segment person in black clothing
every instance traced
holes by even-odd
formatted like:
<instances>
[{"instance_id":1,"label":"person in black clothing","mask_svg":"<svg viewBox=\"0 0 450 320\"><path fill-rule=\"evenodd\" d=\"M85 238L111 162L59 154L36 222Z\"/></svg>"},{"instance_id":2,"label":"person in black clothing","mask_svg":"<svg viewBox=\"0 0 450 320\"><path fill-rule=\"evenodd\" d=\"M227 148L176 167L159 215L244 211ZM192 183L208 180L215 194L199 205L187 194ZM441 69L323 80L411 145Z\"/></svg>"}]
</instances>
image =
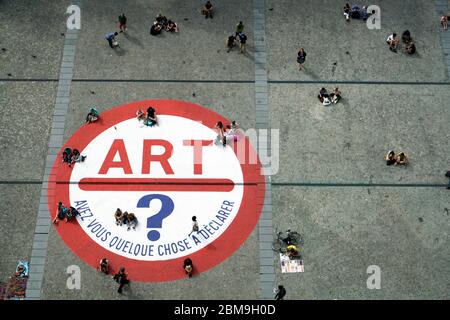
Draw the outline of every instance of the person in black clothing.
<instances>
[{"instance_id":1,"label":"person in black clothing","mask_svg":"<svg viewBox=\"0 0 450 320\"><path fill-rule=\"evenodd\" d=\"M329 97L329 94L328 94L326 89L322 87L319 93L318 98L323 104L324 99Z\"/></svg>"},{"instance_id":2,"label":"person in black clothing","mask_svg":"<svg viewBox=\"0 0 450 320\"><path fill-rule=\"evenodd\" d=\"M228 49L227 52L228 53L230 52L233 47L235 47L236 41L236 37L234 35L230 35L227 39L226 41L226 45Z\"/></svg>"},{"instance_id":3,"label":"person in black clothing","mask_svg":"<svg viewBox=\"0 0 450 320\"><path fill-rule=\"evenodd\" d=\"M242 32L240 33L239 34L239 38L241 53L244 53L245 52L245 48L247 39L247 36Z\"/></svg>"},{"instance_id":4,"label":"person in black clothing","mask_svg":"<svg viewBox=\"0 0 450 320\"><path fill-rule=\"evenodd\" d=\"M411 35L409 30L405 30L402 34L402 39L403 43L408 44L413 41L412 40Z\"/></svg>"},{"instance_id":5,"label":"person in black clothing","mask_svg":"<svg viewBox=\"0 0 450 320\"><path fill-rule=\"evenodd\" d=\"M202 10L202 14L205 15L205 19L207 19L209 16L212 20L213 16L212 14L213 6L210 1L207 1Z\"/></svg>"},{"instance_id":6,"label":"person in black clothing","mask_svg":"<svg viewBox=\"0 0 450 320\"><path fill-rule=\"evenodd\" d=\"M386 162L386 165L391 166L389 165L394 165L396 162L395 156L395 152L392 150L390 150L387 154L385 158Z\"/></svg>"},{"instance_id":7,"label":"person in black clothing","mask_svg":"<svg viewBox=\"0 0 450 320\"><path fill-rule=\"evenodd\" d=\"M124 286L128 284L129 285L128 275L127 274L124 267L121 267L118 273L116 273L113 277L114 280L118 283L119 283L118 293L122 293L122 290Z\"/></svg>"},{"instance_id":8,"label":"person in black clothing","mask_svg":"<svg viewBox=\"0 0 450 320\"><path fill-rule=\"evenodd\" d=\"M283 299L286 294L286 289L281 285L279 285L278 288L275 298L275 300L283 300Z\"/></svg>"},{"instance_id":9,"label":"person in black clothing","mask_svg":"<svg viewBox=\"0 0 450 320\"><path fill-rule=\"evenodd\" d=\"M150 30L150 34L154 36L159 35L161 32L163 28L164 27L160 24L156 22L151 26Z\"/></svg>"},{"instance_id":10,"label":"person in black clothing","mask_svg":"<svg viewBox=\"0 0 450 320\"><path fill-rule=\"evenodd\" d=\"M193 268L193 264L191 259L190 258L186 258L184 261L183 266L184 269L189 278L193 277L192 276Z\"/></svg>"},{"instance_id":11,"label":"person in black clothing","mask_svg":"<svg viewBox=\"0 0 450 320\"><path fill-rule=\"evenodd\" d=\"M124 13L123 13L118 17L119 23L119 29L123 32L125 32L127 29L126 22L127 24L127 19Z\"/></svg>"},{"instance_id":12,"label":"person in black clothing","mask_svg":"<svg viewBox=\"0 0 450 320\"><path fill-rule=\"evenodd\" d=\"M145 121L144 119L144 124L146 124L148 126L152 126L156 124L157 124L156 113L154 108L150 106L147 110L147 117Z\"/></svg>"}]
</instances>

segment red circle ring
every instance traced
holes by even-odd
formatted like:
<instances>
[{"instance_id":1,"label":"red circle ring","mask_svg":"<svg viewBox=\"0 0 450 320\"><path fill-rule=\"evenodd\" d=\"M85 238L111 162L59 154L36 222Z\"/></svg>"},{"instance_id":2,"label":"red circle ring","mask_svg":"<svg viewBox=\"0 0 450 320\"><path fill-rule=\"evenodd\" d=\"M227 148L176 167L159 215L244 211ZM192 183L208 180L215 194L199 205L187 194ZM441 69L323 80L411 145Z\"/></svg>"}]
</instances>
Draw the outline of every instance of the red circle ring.
<instances>
[{"instance_id":1,"label":"red circle ring","mask_svg":"<svg viewBox=\"0 0 450 320\"><path fill-rule=\"evenodd\" d=\"M65 204L70 203L69 188L69 183L57 183L70 181L72 169L62 165L60 155L67 145L82 150L98 135L117 123L133 118L138 109L146 110L149 105L153 106L159 115L171 115L183 117L200 122L212 129L217 121L228 123L227 119L213 111L192 103L178 100L144 100L116 107L101 113L101 121L88 125L84 125L75 132L65 144L55 160L49 177L48 196L49 211L52 219L56 213L57 202L61 201ZM233 221L220 237L205 247L189 255L194 264L195 273L204 272L223 262L242 245L254 229L258 221L262 209L265 190L265 180L261 173L261 166L258 156L256 164L241 164L244 184L244 190L241 205ZM184 257L161 261L143 261L123 257L105 249L90 238L78 224L79 223L59 223L56 229L62 239L74 253L92 267L97 268L101 258L106 257L109 261L112 269L117 270L120 266L124 266L131 280L146 282L159 282L176 280L187 277L182 268ZM246 136L247 153L256 153Z\"/></svg>"}]
</instances>

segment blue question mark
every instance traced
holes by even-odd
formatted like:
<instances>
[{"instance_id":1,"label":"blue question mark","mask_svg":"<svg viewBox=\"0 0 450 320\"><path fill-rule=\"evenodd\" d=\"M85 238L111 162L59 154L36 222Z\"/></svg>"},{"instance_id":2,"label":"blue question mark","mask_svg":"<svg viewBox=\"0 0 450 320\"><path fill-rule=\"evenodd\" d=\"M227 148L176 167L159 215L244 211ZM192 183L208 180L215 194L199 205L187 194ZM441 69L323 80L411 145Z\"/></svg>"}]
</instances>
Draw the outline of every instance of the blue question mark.
<instances>
[{"instance_id":1,"label":"blue question mark","mask_svg":"<svg viewBox=\"0 0 450 320\"><path fill-rule=\"evenodd\" d=\"M150 208L150 203L155 199L160 200L162 205L160 210L157 214L147 218L147 228L162 228L162 221L172 213L174 209L174 204L173 200L169 197L165 195L161 194L150 194L145 196L144 196L139 200L137 204L137 208ZM160 232L156 230L152 230L148 232L147 236L150 241L157 241L160 237Z\"/></svg>"}]
</instances>

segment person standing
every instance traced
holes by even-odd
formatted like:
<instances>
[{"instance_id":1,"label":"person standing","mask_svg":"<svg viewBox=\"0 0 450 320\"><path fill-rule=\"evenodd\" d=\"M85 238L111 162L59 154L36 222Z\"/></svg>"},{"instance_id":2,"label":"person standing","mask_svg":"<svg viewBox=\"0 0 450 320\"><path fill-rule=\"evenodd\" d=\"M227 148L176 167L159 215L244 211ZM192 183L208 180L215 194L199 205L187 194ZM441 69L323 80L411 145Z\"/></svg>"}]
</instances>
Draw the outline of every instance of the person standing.
<instances>
[{"instance_id":1,"label":"person standing","mask_svg":"<svg viewBox=\"0 0 450 320\"><path fill-rule=\"evenodd\" d=\"M127 31L127 18L123 12L118 18L119 22L119 29L123 32Z\"/></svg>"},{"instance_id":2,"label":"person standing","mask_svg":"<svg viewBox=\"0 0 450 320\"><path fill-rule=\"evenodd\" d=\"M213 8L213 6L210 1L207 1L202 10L202 14L205 15L205 19L207 19L209 16L212 20L213 16L212 14Z\"/></svg>"},{"instance_id":3,"label":"person standing","mask_svg":"<svg viewBox=\"0 0 450 320\"><path fill-rule=\"evenodd\" d=\"M238 37L240 33L242 33L244 29L244 25L242 21L240 21L236 26L236 31L235 36Z\"/></svg>"},{"instance_id":4,"label":"person standing","mask_svg":"<svg viewBox=\"0 0 450 320\"><path fill-rule=\"evenodd\" d=\"M303 70L301 69L305 67L303 65L306 59L306 53L304 49L305 48L301 48L298 53L297 60L297 61L299 65L299 70Z\"/></svg>"},{"instance_id":5,"label":"person standing","mask_svg":"<svg viewBox=\"0 0 450 320\"><path fill-rule=\"evenodd\" d=\"M236 39L236 37L234 35L230 35L227 39L226 42L227 52L228 54L235 45Z\"/></svg>"},{"instance_id":6,"label":"person standing","mask_svg":"<svg viewBox=\"0 0 450 320\"><path fill-rule=\"evenodd\" d=\"M121 295L123 287L128 284L129 285L128 275L125 271L125 267L121 267L118 273L116 273L113 277L114 280L119 283L118 293L120 293Z\"/></svg>"},{"instance_id":7,"label":"person standing","mask_svg":"<svg viewBox=\"0 0 450 320\"><path fill-rule=\"evenodd\" d=\"M239 35L239 39L241 52L242 54L243 52L244 54L246 45L247 37L242 31Z\"/></svg>"},{"instance_id":8,"label":"person standing","mask_svg":"<svg viewBox=\"0 0 450 320\"><path fill-rule=\"evenodd\" d=\"M279 285L278 288L277 292L276 290L275 300L283 300L283 299L286 294L286 289L283 287L285 286Z\"/></svg>"},{"instance_id":9,"label":"person standing","mask_svg":"<svg viewBox=\"0 0 450 320\"><path fill-rule=\"evenodd\" d=\"M190 236L194 231L197 232L198 232L199 228L198 223L195 215L194 217L193 215L192 219L193 223L192 221L192 229L188 236Z\"/></svg>"},{"instance_id":10,"label":"person standing","mask_svg":"<svg viewBox=\"0 0 450 320\"><path fill-rule=\"evenodd\" d=\"M109 274L109 263L107 259L106 258L102 258L100 261L99 268L100 272L101 272L107 275Z\"/></svg>"}]
</instances>

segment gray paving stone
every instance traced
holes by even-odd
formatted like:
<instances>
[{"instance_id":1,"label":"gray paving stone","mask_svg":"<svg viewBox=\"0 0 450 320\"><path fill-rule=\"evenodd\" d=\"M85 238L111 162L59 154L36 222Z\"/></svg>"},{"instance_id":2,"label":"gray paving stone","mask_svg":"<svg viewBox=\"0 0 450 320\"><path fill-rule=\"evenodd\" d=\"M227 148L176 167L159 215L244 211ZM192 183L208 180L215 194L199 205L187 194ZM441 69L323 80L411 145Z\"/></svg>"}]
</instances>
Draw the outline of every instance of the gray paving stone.
<instances>
[{"instance_id":1,"label":"gray paving stone","mask_svg":"<svg viewBox=\"0 0 450 320\"><path fill-rule=\"evenodd\" d=\"M259 253L260 258L273 258L274 254L275 253L271 250L261 250Z\"/></svg>"},{"instance_id":2,"label":"gray paving stone","mask_svg":"<svg viewBox=\"0 0 450 320\"><path fill-rule=\"evenodd\" d=\"M261 226L259 228L259 234L262 235L273 235L273 229L269 227L265 227Z\"/></svg>"},{"instance_id":3,"label":"gray paving stone","mask_svg":"<svg viewBox=\"0 0 450 320\"><path fill-rule=\"evenodd\" d=\"M36 226L35 231L35 233L48 233L49 231L49 226L45 226L41 225L43 226Z\"/></svg>"},{"instance_id":4,"label":"gray paving stone","mask_svg":"<svg viewBox=\"0 0 450 320\"><path fill-rule=\"evenodd\" d=\"M275 269L273 265L269 266L260 266L260 274L269 274L273 273L273 274L275 273Z\"/></svg>"},{"instance_id":5,"label":"gray paving stone","mask_svg":"<svg viewBox=\"0 0 450 320\"><path fill-rule=\"evenodd\" d=\"M272 241L270 242L260 242L259 245L259 249L262 250L271 250L272 248Z\"/></svg>"},{"instance_id":6,"label":"gray paving stone","mask_svg":"<svg viewBox=\"0 0 450 320\"><path fill-rule=\"evenodd\" d=\"M44 274L39 272L35 272L31 273L31 271L29 275L29 280L36 281L41 281L43 280L43 276Z\"/></svg>"},{"instance_id":7,"label":"gray paving stone","mask_svg":"<svg viewBox=\"0 0 450 320\"><path fill-rule=\"evenodd\" d=\"M260 265L265 266L272 266L273 268L274 262L273 258L269 257L270 258L260 258Z\"/></svg>"},{"instance_id":8,"label":"gray paving stone","mask_svg":"<svg viewBox=\"0 0 450 320\"><path fill-rule=\"evenodd\" d=\"M50 220L48 217L47 219L41 218L42 219L37 219L36 224L36 226L49 226L50 224ZM34 247L37 249L41 249L44 247ZM37 244L36 242L35 244ZM40 244L39 246L41 246Z\"/></svg>"},{"instance_id":9,"label":"gray paving stone","mask_svg":"<svg viewBox=\"0 0 450 320\"><path fill-rule=\"evenodd\" d=\"M273 240L273 235L260 234L260 237L259 238L261 242L269 242L271 245L272 243L274 239Z\"/></svg>"},{"instance_id":10,"label":"gray paving stone","mask_svg":"<svg viewBox=\"0 0 450 320\"><path fill-rule=\"evenodd\" d=\"M30 267L33 268L33 266L38 266L45 265L46 250L34 250L37 252L43 251L44 253L44 255L31 255L30 263Z\"/></svg>"},{"instance_id":11,"label":"gray paving stone","mask_svg":"<svg viewBox=\"0 0 450 320\"><path fill-rule=\"evenodd\" d=\"M38 272L43 273L45 270L45 266L44 264L38 265L34 265L30 264L30 272Z\"/></svg>"},{"instance_id":12,"label":"gray paving stone","mask_svg":"<svg viewBox=\"0 0 450 320\"><path fill-rule=\"evenodd\" d=\"M268 273L266 274L261 274L260 277L261 281L268 282L274 282L275 280L275 274Z\"/></svg>"},{"instance_id":13,"label":"gray paving stone","mask_svg":"<svg viewBox=\"0 0 450 320\"><path fill-rule=\"evenodd\" d=\"M73 75L72 73L68 74L70 73L61 73L59 77L59 79L72 79Z\"/></svg>"},{"instance_id":14,"label":"gray paving stone","mask_svg":"<svg viewBox=\"0 0 450 320\"><path fill-rule=\"evenodd\" d=\"M43 241L45 241L43 242L48 241L48 234L35 234L33 240L33 241L37 241L41 242Z\"/></svg>"},{"instance_id":15,"label":"gray paving stone","mask_svg":"<svg viewBox=\"0 0 450 320\"><path fill-rule=\"evenodd\" d=\"M29 297L30 299L35 298L40 298L41 294L41 290L37 290L27 289L26 292L26 296L27 300Z\"/></svg>"},{"instance_id":16,"label":"gray paving stone","mask_svg":"<svg viewBox=\"0 0 450 320\"><path fill-rule=\"evenodd\" d=\"M32 290L41 290L42 286L42 282L40 281L34 281L30 280L28 281L27 282L27 289Z\"/></svg>"}]
</instances>

